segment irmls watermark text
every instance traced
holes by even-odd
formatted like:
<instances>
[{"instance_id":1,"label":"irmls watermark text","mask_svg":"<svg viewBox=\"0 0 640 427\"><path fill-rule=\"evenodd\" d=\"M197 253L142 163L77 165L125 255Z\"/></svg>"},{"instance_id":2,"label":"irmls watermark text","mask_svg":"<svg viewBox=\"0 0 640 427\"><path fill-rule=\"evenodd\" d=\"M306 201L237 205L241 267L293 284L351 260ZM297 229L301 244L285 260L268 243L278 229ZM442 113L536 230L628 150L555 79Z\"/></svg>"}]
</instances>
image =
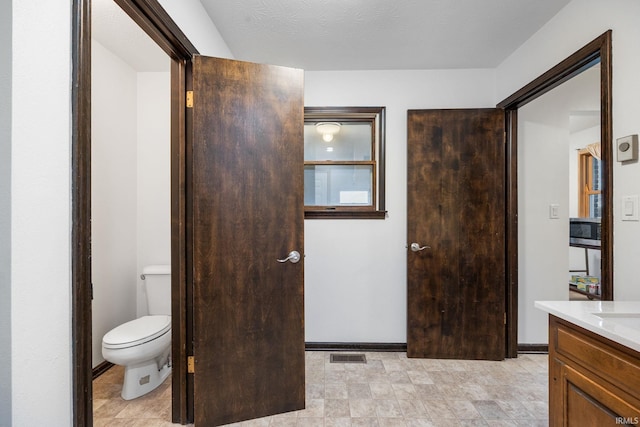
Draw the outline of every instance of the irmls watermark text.
<instances>
[{"instance_id":1,"label":"irmls watermark text","mask_svg":"<svg viewBox=\"0 0 640 427\"><path fill-rule=\"evenodd\" d=\"M640 422L640 417L616 417L616 424L619 425L638 425Z\"/></svg>"}]
</instances>

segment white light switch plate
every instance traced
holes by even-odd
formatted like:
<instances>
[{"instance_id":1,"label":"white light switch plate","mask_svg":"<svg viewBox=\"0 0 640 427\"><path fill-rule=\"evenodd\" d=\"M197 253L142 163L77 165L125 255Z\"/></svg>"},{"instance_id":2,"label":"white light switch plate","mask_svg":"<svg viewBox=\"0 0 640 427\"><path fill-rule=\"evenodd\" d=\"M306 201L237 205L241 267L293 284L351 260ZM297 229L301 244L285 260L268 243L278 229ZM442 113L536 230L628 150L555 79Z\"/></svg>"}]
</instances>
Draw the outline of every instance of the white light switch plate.
<instances>
[{"instance_id":1,"label":"white light switch plate","mask_svg":"<svg viewBox=\"0 0 640 427\"><path fill-rule=\"evenodd\" d=\"M639 196L635 195L633 196L623 196L621 200L621 217L623 221L639 221Z\"/></svg>"},{"instance_id":2,"label":"white light switch plate","mask_svg":"<svg viewBox=\"0 0 640 427\"><path fill-rule=\"evenodd\" d=\"M552 219L559 219L559 205L557 204L550 204L549 207L549 218Z\"/></svg>"}]
</instances>

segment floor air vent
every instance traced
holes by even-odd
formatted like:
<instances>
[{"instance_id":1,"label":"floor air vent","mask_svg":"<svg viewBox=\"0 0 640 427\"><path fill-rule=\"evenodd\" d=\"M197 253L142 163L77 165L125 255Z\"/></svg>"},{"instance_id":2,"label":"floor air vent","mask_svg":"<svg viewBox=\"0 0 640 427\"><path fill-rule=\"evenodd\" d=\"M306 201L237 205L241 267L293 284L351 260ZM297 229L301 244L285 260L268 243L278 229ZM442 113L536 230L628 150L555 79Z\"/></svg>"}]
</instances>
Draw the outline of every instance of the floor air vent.
<instances>
[{"instance_id":1,"label":"floor air vent","mask_svg":"<svg viewBox=\"0 0 640 427\"><path fill-rule=\"evenodd\" d=\"M330 354L330 363L367 363L366 358L364 354Z\"/></svg>"}]
</instances>

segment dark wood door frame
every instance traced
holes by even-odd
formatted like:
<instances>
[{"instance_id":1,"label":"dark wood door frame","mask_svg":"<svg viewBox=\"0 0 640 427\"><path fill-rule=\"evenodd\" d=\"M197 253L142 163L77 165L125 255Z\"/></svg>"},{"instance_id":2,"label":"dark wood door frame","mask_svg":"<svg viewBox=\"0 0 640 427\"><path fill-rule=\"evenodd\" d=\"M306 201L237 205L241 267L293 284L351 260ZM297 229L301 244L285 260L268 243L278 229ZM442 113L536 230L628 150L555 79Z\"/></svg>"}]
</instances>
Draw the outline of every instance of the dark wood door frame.
<instances>
[{"instance_id":1,"label":"dark wood door frame","mask_svg":"<svg viewBox=\"0 0 640 427\"><path fill-rule=\"evenodd\" d=\"M114 0L172 59L171 72L171 244L172 284L172 354L173 362L172 385L172 406L173 422L185 424L192 420L192 383L187 372L187 355L190 350L188 343L192 323L189 319L190 282L187 237L187 139L185 98L191 58L199 52L156 0ZM72 203L72 343L72 378L73 408L72 417L74 426L93 426L91 358L92 344L91 289L91 42L91 0L73 0L72 17Z\"/></svg>"},{"instance_id":2,"label":"dark wood door frame","mask_svg":"<svg viewBox=\"0 0 640 427\"><path fill-rule=\"evenodd\" d=\"M585 70L599 60L601 65L600 78L601 101L600 108L601 119L602 183L603 188L602 193L604 204L602 215L602 241L601 251L602 273L602 300L613 300L613 171L612 148L612 31L609 30L501 102L497 106L505 110L506 139L507 209L507 302L507 357L516 357L518 350L518 199L517 172L517 129L518 109Z\"/></svg>"}]
</instances>

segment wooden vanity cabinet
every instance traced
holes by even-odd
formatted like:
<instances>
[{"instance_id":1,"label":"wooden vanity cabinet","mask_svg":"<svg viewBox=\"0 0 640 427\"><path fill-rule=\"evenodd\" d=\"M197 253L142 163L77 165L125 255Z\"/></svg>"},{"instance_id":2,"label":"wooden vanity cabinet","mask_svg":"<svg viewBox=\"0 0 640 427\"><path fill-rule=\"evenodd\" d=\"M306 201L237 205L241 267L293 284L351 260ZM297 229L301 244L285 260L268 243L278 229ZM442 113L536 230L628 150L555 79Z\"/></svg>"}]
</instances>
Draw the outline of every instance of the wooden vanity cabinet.
<instances>
[{"instance_id":1,"label":"wooden vanity cabinet","mask_svg":"<svg viewBox=\"0 0 640 427\"><path fill-rule=\"evenodd\" d=\"M550 314L549 321L549 422L551 427L568 426L591 426L640 425L640 353Z\"/></svg>"}]
</instances>

